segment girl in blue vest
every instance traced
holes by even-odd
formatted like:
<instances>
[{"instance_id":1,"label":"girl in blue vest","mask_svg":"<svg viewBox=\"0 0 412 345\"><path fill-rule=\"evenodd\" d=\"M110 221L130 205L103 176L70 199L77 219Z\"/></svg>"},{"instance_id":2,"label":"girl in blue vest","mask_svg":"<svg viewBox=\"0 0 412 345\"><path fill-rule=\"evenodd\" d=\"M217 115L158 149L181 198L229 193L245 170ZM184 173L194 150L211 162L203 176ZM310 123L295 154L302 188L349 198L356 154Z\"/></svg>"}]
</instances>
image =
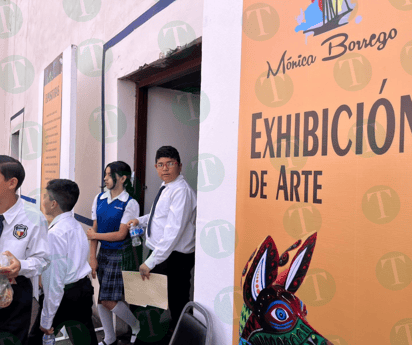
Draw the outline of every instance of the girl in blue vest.
<instances>
[{"instance_id":1,"label":"girl in blue vest","mask_svg":"<svg viewBox=\"0 0 412 345\"><path fill-rule=\"evenodd\" d=\"M99 315L103 326L105 335L104 340L98 345L113 345L117 343L112 314L114 313L132 328L132 337L130 343L134 343L140 328L140 324L123 300L124 290L122 275L122 254L125 248L125 241L129 230L126 224L139 213L139 204L132 198L133 188L130 180L131 174L131 169L129 165L120 161L106 165L104 181L107 191L96 196L93 203L92 211L93 227L88 230L87 235L91 241L90 260L93 278L97 276L100 284L98 308ZM101 242L99 253L96 259L97 240Z\"/></svg>"}]
</instances>

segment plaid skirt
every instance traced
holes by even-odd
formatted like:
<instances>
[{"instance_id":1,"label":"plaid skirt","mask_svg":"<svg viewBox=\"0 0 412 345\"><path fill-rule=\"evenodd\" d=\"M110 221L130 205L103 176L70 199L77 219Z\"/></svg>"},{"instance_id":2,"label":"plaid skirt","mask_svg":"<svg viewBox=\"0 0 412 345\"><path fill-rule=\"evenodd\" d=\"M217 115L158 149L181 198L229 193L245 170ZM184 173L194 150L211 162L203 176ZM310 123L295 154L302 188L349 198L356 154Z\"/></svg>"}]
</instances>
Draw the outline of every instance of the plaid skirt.
<instances>
[{"instance_id":1,"label":"plaid skirt","mask_svg":"<svg viewBox=\"0 0 412 345\"><path fill-rule=\"evenodd\" d=\"M100 250L97 258L98 264L97 274L100 287L99 292L99 301L118 301L123 299L124 293L124 285L122 275L122 270L130 270L131 266L133 266L134 260L133 252L130 249L131 245L130 240L126 240L122 249L108 249L100 248Z\"/></svg>"}]
</instances>

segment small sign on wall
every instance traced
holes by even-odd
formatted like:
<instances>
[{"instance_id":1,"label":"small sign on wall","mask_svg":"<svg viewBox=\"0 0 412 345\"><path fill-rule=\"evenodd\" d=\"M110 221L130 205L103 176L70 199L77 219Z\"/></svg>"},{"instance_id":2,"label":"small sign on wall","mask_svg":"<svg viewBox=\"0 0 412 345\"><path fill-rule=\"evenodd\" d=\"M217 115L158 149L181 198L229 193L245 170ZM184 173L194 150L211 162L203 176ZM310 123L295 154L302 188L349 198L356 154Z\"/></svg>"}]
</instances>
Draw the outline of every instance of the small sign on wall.
<instances>
[{"instance_id":1,"label":"small sign on wall","mask_svg":"<svg viewBox=\"0 0 412 345\"><path fill-rule=\"evenodd\" d=\"M63 54L61 54L44 70L43 103L43 117L42 121L43 131L42 157L41 172L41 190L44 190L50 180L55 179L60 177L61 135L62 107L62 81L63 59Z\"/></svg>"}]
</instances>

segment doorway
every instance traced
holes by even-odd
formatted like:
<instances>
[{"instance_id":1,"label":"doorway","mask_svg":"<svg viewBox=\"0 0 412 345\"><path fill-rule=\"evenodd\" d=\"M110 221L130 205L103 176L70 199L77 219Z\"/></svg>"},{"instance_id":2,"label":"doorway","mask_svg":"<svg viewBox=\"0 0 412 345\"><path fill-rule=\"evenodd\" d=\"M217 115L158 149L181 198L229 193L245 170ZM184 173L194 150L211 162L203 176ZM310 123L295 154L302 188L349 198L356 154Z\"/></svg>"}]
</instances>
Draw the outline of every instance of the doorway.
<instances>
[{"instance_id":1,"label":"doorway","mask_svg":"<svg viewBox=\"0 0 412 345\"><path fill-rule=\"evenodd\" d=\"M182 48L178 48L150 64L140 68L135 72L123 78L136 83L135 139L135 164L134 168L136 179L136 189L141 215L149 213L152 204L161 182L154 168L156 150L163 145L173 146L179 151L183 166L182 173L184 174L188 165L195 159L198 154L201 83L201 37ZM197 178L193 179L189 182L195 191Z\"/></svg>"},{"instance_id":2,"label":"doorway","mask_svg":"<svg viewBox=\"0 0 412 345\"><path fill-rule=\"evenodd\" d=\"M155 155L158 148L162 146L174 146L179 152L182 164L182 174L185 175L186 167L198 154L199 128L200 95L186 91L182 91L160 87L153 87L148 90L148 109L147 134L145 184L145 197L143 215L149 213L154 199L159 189L161 182L154 167L155 161ZM191 187L196 191L198 186L191 182ZM188 180L189 184L192 179Z\"/></svg>"}]
</instances>

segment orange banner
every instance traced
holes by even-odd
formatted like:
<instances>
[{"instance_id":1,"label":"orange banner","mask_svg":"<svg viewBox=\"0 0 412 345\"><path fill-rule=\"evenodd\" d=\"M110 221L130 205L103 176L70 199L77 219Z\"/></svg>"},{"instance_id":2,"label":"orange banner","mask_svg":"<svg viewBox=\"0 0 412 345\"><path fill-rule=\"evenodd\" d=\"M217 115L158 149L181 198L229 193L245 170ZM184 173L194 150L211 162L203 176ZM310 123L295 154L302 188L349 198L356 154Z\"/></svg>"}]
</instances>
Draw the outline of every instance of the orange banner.
<instances>
[{"instance_id":1,"label":"orange banner","mask_svg":"<svg viewBox=\"0 0 412 345\"><path fill-rule=\"evenodd\" d=\"M60 164L61 142L61 125L62 103L62 54L53 61L45 70L44 75L43 124L42 168L41 189L43 191L47 185L48 181L55 179L60 177Z\"/></svg>"},{"instance_id":2,"label":"orange banner","mask_svg":"<svg viewBox=\"0 0 412 345\"><path fill-rule=\"evenodd\" d=\"M412 295L411 196L412 182L408 172L412 167L412 41L411 30L412 0L365 1L343 0L306 0L274 2L244 0L236 231L239 239L235 254L234 344L412 344L412 312L410 306Z\"/></svg>"}]
</instances>

